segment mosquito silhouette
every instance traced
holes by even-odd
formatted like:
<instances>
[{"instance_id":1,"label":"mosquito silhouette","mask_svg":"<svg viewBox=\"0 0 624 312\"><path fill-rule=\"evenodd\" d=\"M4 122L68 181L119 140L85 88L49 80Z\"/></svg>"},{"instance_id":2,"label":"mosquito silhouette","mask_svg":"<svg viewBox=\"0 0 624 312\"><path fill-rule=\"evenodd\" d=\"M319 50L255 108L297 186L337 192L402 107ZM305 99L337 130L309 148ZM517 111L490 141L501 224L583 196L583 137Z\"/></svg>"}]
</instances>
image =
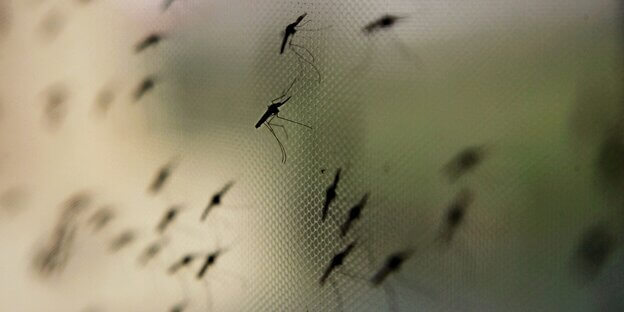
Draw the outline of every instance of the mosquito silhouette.
<instances>
[{"instance_id":1,"label":"mosquito silhouette","mask_svg":"<svg viewBox=\"0 0 624 312\"><path fill-rule=\"evenodd\" d=\"M403 17L396 16L394 15L386 14L381 17L371 22L364 27L363 30L365 33L370 34L374 32L392 27L399 20L405 18Z\"/></svg>"},{"instance_id":2,"label":"mosquito silhouette","mask_svg":"<svg viewBox=\"0 0 624 312\"><path fill-rule=\"evenodd\" d=\"M304 29L302 27L312 20L307 20L302 23L303 19L307 16L307 13L304 13L298 17L294 23L288 24L283 33L283 37L282 42L280 48L280 54L284 54L287 46L296 54L298 58L311 66L315 71L318 77L319 83L321 79L321 73L314 64L315 58L311 51L301 44L297 44L293 43L293 39L295 35L298 31L316 31L321 30L328 27L313 29ZM301 51L304 51L311 58L307 58L302 55Z\"/></svg>"},{"instance_id":3,"label":"mosquito silhouette","mask_svg":"<svg viewBox=\"0 0 624 312\"><path fill-rule=\"evenodd\" d=\"M294 79L290 86L277 98L271 101L271 104L267 108L267 109L255 125L256 130L264 124L274 137L279 145L282 155L282 163L285 163L287 158L286 151L282 143L277 136L272 126L281 127L287 135L284 125L272 124L273 119L275 118L293 123L307 128L312 129L312 127L299 122L281 117L278 115L280 111L280 107L287 103L291 98L288 93L298 79Z\"/></svg>"}]
</instances>

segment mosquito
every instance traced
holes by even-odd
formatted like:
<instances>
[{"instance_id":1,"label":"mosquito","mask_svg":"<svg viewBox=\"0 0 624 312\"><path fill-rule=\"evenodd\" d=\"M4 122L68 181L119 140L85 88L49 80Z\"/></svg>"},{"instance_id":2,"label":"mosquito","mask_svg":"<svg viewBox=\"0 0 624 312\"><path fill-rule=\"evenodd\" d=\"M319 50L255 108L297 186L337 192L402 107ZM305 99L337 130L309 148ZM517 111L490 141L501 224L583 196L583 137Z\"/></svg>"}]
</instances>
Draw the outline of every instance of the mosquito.
<instances>
[{"instance_id":1,"label":"mosquito","mask_svg":"<svg viewBox=\"0 0 624 312\"><path fill-rule=\"evenodd\" d=\"M329 211L329 207L330 205L335 199L337 195L336 191L338 184L340 180L341 170L343 169L339 168L337 171L333 181L331 185L327 188L326 193L326 195L322 211L322 221L325 221L327 217Z\"/></svg>"},{"instance_id":2,"label":"mosquito","mask_svg":"<svg viewBox=\"0 0 624 312\"><path fill-rule=\"evenodd\" d=\"M139 53L143 51L152 46L154 46L161 42L160 41L164 39L163 35L159 33L151 33L137 44L135 47L135 53Z\"/></svg>"},{"instance_id":3,"label":"mosquito","mask_svg":"<svg viewBox=\"0 0 624 312\"><path fill-rule=\"evenodd\" d=\"M115 215L110 206L104 206L96 211L93 215L89 218L88 223L92 225L93 229L93 232L97 232L105 226L113 219Z\"/></svg>"},{"instance_id":4,"label":"mosquito","mask_svg":"<svg viewBox=\"0 0 624 312\"><path fill-rule=\"evenodd\" d=\"M473 146L469 146L465 148L458 154L447 163L443 170L444 170L452 183L462 176L475 169L482 161L485 156L486 152L486 147L483 145L477 145Z\"/></svg>"},{"instance_id":5,"label":"mosquito","mask_svg":"<svg viewBox=\"0 0 624 312\"><path fill-rule=\"evenodd\" d=\"M598 275L613 253L616 245L616 238L608 229L608 228L602 225L596 225L585 230L575 250L575 255L577 267L586 281L590 281Z\"/></svg>"},{"instance_id":6,"label":"mosquito","mask_svg":"<svg viewBox=\"0 0 624 312\"><path fill-rule=\"evenodd\" d=\"M468 207L473 201L473 193L466 189L463 189L455 198L451 204L447 209L447 211L443 227L442 236L443 240L447 243L450 243L456 231L463 221L465 217L466 211Z\"/></svg>"},{"instance_id":7,"label":"mosquito","mask_svg":"<svg viewBox=\"0 0 624 312\"><path fill-rule=\"evenodd\" d=\"M324 273L321 277L320 281L320 285L323 286L333 271L342 266L347 256L351 253L355 246L357 242L355 240L351 243L340 252L334 255Z\"/></svg>"},{"instance_id":8,"label":"mosquito","mask_svg":"<svg viewBox=\"0 0 624 312\"><path fill-rule=\"evenodd\" d=\"M115 238L112 241L108 249L112 252L116 252L118 251L129 244L136 238L136 234L131 230L126 230L121 233Z\"/></svg>"},{"instance_id":9,"label":"mosquito","mask_svg":"<svg viewBox=\"0 0 624 312\"><path fill-rule=\"evenodd\" d=\"M157 224L156 230L159 234L163 234L170 223L172 223L175 219L180 211L182 207L178 205L174 205L169 208L165 213L158 225Z\"/></svg>"},{"instance_id":10,"label":"mosquito","mask_svg":"<svg viewBox=\"0 0 624 312\"><path fill-rule=\"evenodd\" d=\"M139 257L138 260L139 263L144 266L153 258L157 255L168 242L168 240L164 239L160 239L160 240L153 242L146 247Z\"/></svg>"},{"instance_id":11,"label":"mosquito","mask_svg":"<svg viewBox=\"0 0 624 312\"><path fill-rule=\"evenodd\" d=\"M234 182L228 182L218 193L214 194L206 208L204 210L201 216L200 220L203 221L205 220L211 210L215 207L221 204L222 197L226 194L229 189L233 186Z\"/></svg>"},{"instance_id":12,"label":"mosquito","mask_svg":"<svg viewBox=\"0 0 624 312\"><path fill-rule=\"evenodd\" d=\"M177 161L173 160L167 163L160 168L157 173L152 182L148 188L148 191L153 194L157 194L162 188L170 176L173 170L177 164Z\"/></svg>"},{"instance_id":13,"label":"mosquito","mask_svg":"<svg viewBox=\"0 0 624 312\"><path fill-rule=\"evenodd\" d=\"M368 34L369 34L385 29L392 27L398 20L403 19L406 17L401 17L394 15L386 14L381 17L371 22L364 27L363 26L363 31Z\"/></svg>"},{"instance_id":14,"label":"mosquito","mask_svg":"<svg viewBox=\"0 0 624 312\"><path fill-rule=\"evenodd\" d=\"M206 255L205 260L201 267L196 276L197 279L202 279L207 271L208 268L215 264L217 260L223 253L227 252L227 249L219 249L215 251Z\"/></svg>"},{"instance_id":15,"label":"mosquito","mask_svg":"<svg viewBox=\"0 0 624 312\"><path fill-rule=\"evenodd\" d=\"M134 101L136 102L140 100L145 94L152 90L155 86L156 81L156 77L152 75L151 75L144 77L142 81L140 83L136 88L134 94Z\"/></svg>"},{"instance_id":16,"label":"mosquito","mask_svg":"<svg viewBox=\"0 0 624 312\"><path fill-rule=\"evenodd\" d=\"M271 123L275 118L289 122L312 129L312 127L296 121L281 117L278 115L280 111L280 107L287 103L290 100L291 96L286 96L294 84L298 79L294 79L290 86L283 92L281 96L271 101L271 104L267 108L267 109L255 125L256 130L264 124L274 137L279 145L282 155L282 163L285 163L287 158L286 151L283 145L277 136L272 126L281 127L285 131L286 131L283 125L279 125Z\"/></svg>"},{"instance_id":17,"label":"mosquito","mask_svg":"<svg viewBox=\"0 0 624 312\"><path fill-rule=\"evenodd\" d=\"M321 30L324 28L314 29L306 29L300 28L312 20L308 20L302 23L303 19L307 16L307 13L303 13L292 23L288 25L285 29L283 33L283 37L282 42L280 48L280 54L284 54L287 46L296 54L298 58L311 66L315 70L316 74L317 72L319 83L321 79L321 75L319 70L314 64L315 58L313 54L307 48L302 45L293 43L293 39L295 35L298 31L314 31ZM309 55L310 59L306 58L298 51L302 51Z\"/></svg>"},{"instance_id":18,"label":"mosquito","mask_svg":"<svg viewBox=\"0 0 624 312\"><path fill-rule=\"evenodd\" d=\"M341 227L341 235L343 238L347 234L353 223L359 219L362 211L366 205L369 197L369 193L366 193L357 204L352 207L349 211L348 217Z\"/></svg>"}]
</instances>

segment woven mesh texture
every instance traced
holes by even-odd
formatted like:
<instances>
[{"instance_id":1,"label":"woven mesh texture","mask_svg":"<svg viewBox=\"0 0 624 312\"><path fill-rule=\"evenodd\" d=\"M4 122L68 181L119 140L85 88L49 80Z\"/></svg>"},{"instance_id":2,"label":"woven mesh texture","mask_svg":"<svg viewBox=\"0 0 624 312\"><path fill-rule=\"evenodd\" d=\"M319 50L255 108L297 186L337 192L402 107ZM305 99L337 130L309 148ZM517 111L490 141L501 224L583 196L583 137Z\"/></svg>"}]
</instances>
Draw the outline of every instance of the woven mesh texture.
<instances>
[{"instance_id":1,"label":"woven mesh texture","mask_svg":"<svg viewBox=\"0 0 624 312\"><path fill-rule=\"evenodd\" d=\"M165 12L160 1L31 1L0 1L0 63L7 74L0 78L0 183L1 226L0 311L169 311L177 304L189 311L620 311L623 304L621 239L624 219L620 180L600 169L605 133L621 135L622 97L621 3L609 0L470 0L236 1L173 0ZM68 263L59 274L42 278L32 264L34 255L51 238L64 201L82 190L92 199L84 214L79 215ZM608 229L618 246L590 282L581 273L576 255L583 232L597 224ZM294 82L279 116L310 126L274 119L274 128L288 158L283 164L278 143L265 126L253 127L273 99L281 95ZM451 182L446 167L453 158L469 146L484 146L483 161L473 170ZM470 190L473 199L451 241L444 241L447 209L464 190ZM391 253L411 250L411 257L379 287L370 282ZM324 285L318 283L334 255L355 241L355 248ZM278 53L284 28L305 12L304 22L283 55ZM349 211L367 193L369 201L345 238L339 233ZM325 195L339 167L342 175L326 221L320 219ZM98 232L91 230L88 220L99 208L109 208L115 217ZM400 17L393 26L367 35L362 28L387 13ZM170 176L156 195L145 191L164 164L172 164ZM199 219L210 198L230 182L234 183L204 222ZM195 277L207 253L225 250L202 280ZM162 42L136 54L135 45L149 33L163 33ZM180 211L163 235L154 231L164 214L175 205ZM136 261L153 242L162 242L162 251L145 266ZM200 256L174 275L166 271L189 252ZM127 230L135 237L128 245L113 253L110 244ZM136 87L148 76L154 77L155 87L135 101ZM56 90L63 90L63 102L51 109L48 98Z\"/></svg>"}]
</instances>

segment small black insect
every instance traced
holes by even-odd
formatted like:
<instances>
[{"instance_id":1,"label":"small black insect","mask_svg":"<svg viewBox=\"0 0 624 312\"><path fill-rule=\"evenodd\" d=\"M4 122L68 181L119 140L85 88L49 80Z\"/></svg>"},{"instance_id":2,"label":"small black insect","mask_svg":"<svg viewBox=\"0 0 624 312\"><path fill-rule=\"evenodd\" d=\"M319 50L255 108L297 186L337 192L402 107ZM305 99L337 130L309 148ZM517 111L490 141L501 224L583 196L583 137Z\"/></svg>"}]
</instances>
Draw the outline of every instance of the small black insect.
<instances>
[{"instance_id":1,"label":"small black insect","mask_svg":"<svg viewBox=\"0 0 624 312\"><path fill-rule=\"evenodd\" d=\"M146 93L152 90L155 86L156 81L156 77L152 75L150 75L143 78L143 79L137 87L134 93L134 100L135 102L140 100Z\"/></svg>"},{"instance_id":2,"label":"small black insect","mask_svg":"<svg viewBox=\"0 0 624 312\"><path fill-rule=\"evenodd\" d=\"M186 254L179 260L170 266L168 270L169 274L173 274L183 267L190 265L196 258L198 254Z\"/></svg>"},{"instance_id":3,"label":"small black insect","mask_svg":"<svg viewBox=\"0 0 624 312\"><path fill-rule=\"evenodd\" d=\"M267 108L267 109L255 125L256 129L260 128L263 124L269 130L276 140L280 148L282 155L282 163L286 162L287 157L285 149L283 145L277 136L272 126L281 127L285 132L285 129L283 125L272 124L273 119L275 118L286 121L312 129L310 126L288 119L279 116L279 108L285 104L290 100L291 96L286 96L294 84L298 79L294 79L290 86L283 92L281 96L271 101L271 104Z\"/></svg>"},{"instance_id":4,"label":"small black insect","mask_svg":"<svg viewBox=\"0 0 624 312\"><path fill-rule=\"evenodd\" d=\"M304 13L298 17L294 23L288 24L283 33L283 37L282 42L280 48L280 54L284 54L287 44L290 50L296 54L299 60L304 62L311 66L315 71L318 77L318 81L320 82L321 78L320 72L314 64L315 59L314 56L309 49L302 45L293 43L294 34L298 31L311 31L322 30L320 29L304 29L300 28L309 22L310 20L302 23L303 19L307 16L307 13ZM311 58L304 57L300 51L304 52Z\"/></svg>"},{"instance_id":5,"label":"small black insect","mask_svg":"<svg viewBox=\"0 0 624 312\"><path fill-rule=\"evenodd\" d=\"M330 205L335 199L337 195L336 191L340 178L341 173L341 169L340 167L337 171L332 184L327 188L326 193L325 199L322 211L322 221L325 221L327 217L329 211L329 207Z\"/></svg>"},{"instance_id":6,"label":"small black insect","mask_svg":"<svg viewBox=\"0 0 624 312\"><path fill-rule=\"evenodd\" d=\"M162 188L165 183L170 176L177 163L176 161L170 161L161 167L155 177L153 181L149 186L148 191L153 194L157 194Z\"/></svg>"},{"instance_id":7,"label":"small black insect","mask_svg":"<svg viewBox=\"0 0 624 312\"><path fill-rule=\"evenodd\" d=\"M109 247L109 250L114 253L120 250L129 244L136 238L136 234L131 230L126 230L121 233L115 238L112 241Z\"/></svg>"},{"instance_id":8,"label":"small black insect","mask_svg":"<svg viewBox=\"0 0 624 312\"><path fill-rule=\"evenodd\" d=\"M364 33L370 34L376 31L378 31L382 29L389 28L395 24L398 20L404 18L402 17L396 16L394 15L386 14L374 21L366 25L363 29Z\"/></svg>"},{"instance_id":9,"label":"small black insect","mask_svg":"<svg viewBox=\"0 0 624 312\"><path fill-rule=\"evenodd\" d=\"M152 46L153 46L157 45L160 41L164 39L163 35L159 33L153 33L151 34L150 34L138 43L135 47L135 53L139 53Z\"/></svg>"},{"instance_id":10,"label":"small black insect","mask_svg":"<svg viewBox=\"0 0 624 312\"><path fill-rule=\"evenodd\" d=\"M471 146L467 147L463 150L450 161L444 168L444 170L452 183L465 174L475 169L482 161L485 156L486 148L482 144L477 146Z\"/></svg>"},{"instance_id":11,"label":"small black insect","mask_svg":"<svg viewBox=\"0 0 624 312\"><path fill-rule=\"evenodd\" d=\"M451 241L457 229L465 218L465 214L468 207L473 201L473 195L468 189L464 189L457 195L451 204L447 209L447 211L443 227L442 237L445 242L448 243Z\"/></svg>"},{"instance_id":12,"label":"small black insect","mask_svg":"<svg viewBox=\"0 0 624 312\"><path fill-rule=\"evenodd\" d=\"M615 248L616 239L612 233L605 226L597 225L588 229L584 232L575 252L575 258L578 269L586 280L589 281L596 277L607 262L609 258L613 253Z\"/></svg>"},{"instance_id":13,"label":"small black insect","mask_svg":"<svg viewBox=\"0 0 624 312\"><path fill-rule=\"evenodd\" d=\"M286 44L291 42L294 36L297 31L297 28L302 21L306 17L307 13L304 13L298 17L295 22L292 23L288 25L285 29L283 38L282 43L280 49L280 54L283 54L285 50Z\"/></svg>"},{"instance_id":14,"label":"small black insect","mask_svg":"<svg viewBox=\"0 0 624 312\"><path fill-rule=\"evenodd\" d=\"M343 224L341 227L341 236L345 237L354 222L360 218L362 210L366 205L368 201L369 195L369 193L366 193L356 205L355 205L349 210L349 214L347 219Z\"/></svg>"},{"instance_id":15,"label":"small black insect","mask_svg":"<svg viewBox=\"0 0 624 312\"><path fill-rule=\"evenodd\" d=\"M178 205L173 205L175 206L172 206L167 210L156 228L156 231L161 234L163 234L170 223L172 223L180 211L182 207Z\"/></svg>"},{"instance_id":16,"label":"small black insect","mask_svg":"<svg viewBox=\"0 0 624 312\"><path fill-rule=\"evenodd\" d=\"M88 223L92 225L93 229L93 232L97 232L105 226L114 218L114 214L110 206L104 206L96 211L93 215L89 218Z\"/></svg>"},{"instance_id":17,"label":"small black insect","mask_svg":"<svg viewBox=\"0 0 624 312\"><path fill-rule=\"evenodd\" d=\"M202 213L200 220L203 221L206 219L210 211L215 207L221 204L221 202L222 198L233 185L234 182L228 182L220 191L213 195L209 203Z\"/></svg>"},{"instance_id":18,"label":"small black insect","mask_svg":"<svg viewBox=\"0 0 624 312\"><path fill-rule=\"evenodd\" d=\"M412 250L402 251L396 252L388 256L384 264L373 276L370 281L374 286L378 286L382 284L390 274L399 271L402 265L406 260L412 256L413 252Z\"/></svg>"},{"instance_id":19,"label":"small black insect","mask_svg":"<svg viewBox=\"0 0 624 312\"><path fill-rule=\"evenodd\" d=\"M356 240L348 245L345 249L338 253L334 255L330 263L326 269L320 280L320 285L323 286L333 271L339 267L343 265L345 259L352 251L356 244Z\"/></svg>"},{"instance_id":20,"label":"small black insect","mask_svg":"<svg viewBox=\"0 0 624 312\"><path fill-rule=\"evenodd\" d=\"M205 274L208 268L215 264L216 260L227 250L221 249L218 250L207 255L204 262L201 267L197 274L197 279L202 279Z\"/></svg>"}]
</instances>

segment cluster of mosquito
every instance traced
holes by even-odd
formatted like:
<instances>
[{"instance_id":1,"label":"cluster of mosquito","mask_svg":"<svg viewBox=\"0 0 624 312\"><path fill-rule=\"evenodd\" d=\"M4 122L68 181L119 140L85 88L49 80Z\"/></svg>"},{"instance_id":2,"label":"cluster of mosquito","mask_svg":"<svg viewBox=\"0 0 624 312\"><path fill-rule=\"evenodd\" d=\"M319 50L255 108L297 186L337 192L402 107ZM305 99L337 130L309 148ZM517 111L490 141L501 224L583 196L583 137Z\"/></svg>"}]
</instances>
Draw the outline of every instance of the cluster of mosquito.
<instances>
[{"instance_id":1,"label":"cluster of mosquito","mask_svg":"<svg viewBox=\"0 0 624 312\"><path fill-rule=\"evenodd\" d=\"M278 137L273 127L280 127L288 137L284 124L274 124L275 119L306 127L312 129L309 125L279 116L280 108L291 99L289 92L297 80L296 78L286 90L269 104L265 112L255 124L256 129L264 125L275 139L277 142L281 152L281 160L284 164L287 159L287 154L284 145ZM312 29L307 29L302 27L311 21L309 20L304 21L308 13L303 13L293 22L287 25L284 31L280 47L279 53L284 54L287 50L293 52L301 62L305 63L312 67L316 73L320 83L322 75L314 63L315 59L311 51L301 44L293 43L295 36L298 31L316 31L324 28ZM363 29L364 33L369 34L384 28L392 27L400 17L386 14L380 18L364 26Z\"/></svg>"},{"instance_id":2,"label":"cluster of mosquito","mask_svg":"<svg viewBox=\"0 0 624 312\"><path fill-rule=\"evenodd\" d=\"M351 278L365 280L373 287L383 287L390 300L393 292L387 281L390 276L395 275L400 271L405 262L415 256L414 248L409 247L387 254L381 265L374 270L368 278L359 277L351 273L345 275ZM447 207L445 216L441 223L440 235L435 239L447 245L451 243L455 234L465 218L466 211L473 201L473 192L467 189L462 189ZM485 155L485 148L481 146L471 146L464 149L444 166L443 171L450 181L454 182L462 176L475 169L481 162ZM319 280L319 284L322 288L334 273L340 273L339 269L343 267L347 258L351 256L356 248L366 248L360 240L356 238L345 244L343 248L332 256ZM346 218L339 227L340 238L344 240L355 224L361 219L363 211L369 203L370 193L366 192L348 211ZM337 191L341 180L342 169L338 168L332 182L326 189L323 204L321 208L321 222L325 222L330 214L330 208L337 199L338 195ZM334 280L331 280L338 297L338 305L342 307L342 301ZM399 310L392 300L388 303L393 311Z\"/></svg>"},{"instance_id":3,"label":"cluster of mosquito","mask_svg":"<svg viewBox=\"0 0 624 312\"><path fill-rule=\"evenodd\" d=\"M64 270L71 257L78 231L83 224L90 228L93 234L101 231L115 219L116 215L111 205L104 205L94 211L86 220L82 217L89 209L93 200L91 195L87 191L74 194L63 204L61 214L49 238L48 242L39 248L33 260L34 267L41 277L47 277L54 273L59 274ZM183 209L183 205L171 205L153 228L158 236L155 241L148 243L138 255L137 260L139 265L146 266L150 261L158 256L171 240L171 235L166 235L167 231L178 218ZM169 265L165 270L167 274L172 275L200 260L202 263L195 274L196 280L202 280L210 268L214 267L223 254L227 252L230 248L218 247L208 252L187 252L179 256L177 260ZM228 182L219 190L211 196L207 204L198 214L198 222L202 223L206 221L212 211L222 205L223 198L233 186L235 182ZM161 192L171 175L176 163L172 161L161 167L147 188L148 194L155 195ZM132 229L126 229L114 235L108 245L109 252L115 253L128 246L138 238L137 231ZM181 312L189 303L189 297L176 304L169 310Z\"/></svg>"}]
</instances>

